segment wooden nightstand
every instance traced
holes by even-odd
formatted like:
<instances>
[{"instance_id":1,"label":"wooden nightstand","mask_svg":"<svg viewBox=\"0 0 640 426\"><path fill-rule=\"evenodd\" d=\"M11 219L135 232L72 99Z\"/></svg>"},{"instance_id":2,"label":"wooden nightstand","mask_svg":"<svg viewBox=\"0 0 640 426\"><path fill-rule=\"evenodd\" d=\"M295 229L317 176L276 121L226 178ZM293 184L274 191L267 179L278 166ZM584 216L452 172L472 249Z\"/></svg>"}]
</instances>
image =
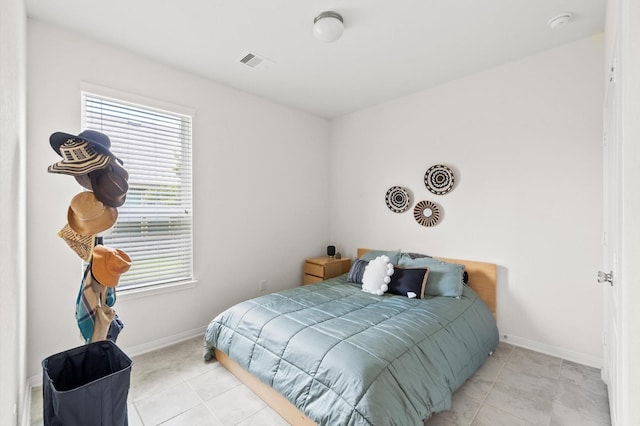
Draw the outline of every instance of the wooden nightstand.
<instances>
[{"instance_id":1,"label":"wooden nightstand","mask_svg":"<svg viewBox=\"0 0 640 426\"><path fill-rule=\"evenodd\" d=\"M351 264L351 258L345 258L337 259L325 256L306 259L304 264L303 285L315 283L320 281L338 276L343 274L349 272Z\"/></svg>"}]
</instances>

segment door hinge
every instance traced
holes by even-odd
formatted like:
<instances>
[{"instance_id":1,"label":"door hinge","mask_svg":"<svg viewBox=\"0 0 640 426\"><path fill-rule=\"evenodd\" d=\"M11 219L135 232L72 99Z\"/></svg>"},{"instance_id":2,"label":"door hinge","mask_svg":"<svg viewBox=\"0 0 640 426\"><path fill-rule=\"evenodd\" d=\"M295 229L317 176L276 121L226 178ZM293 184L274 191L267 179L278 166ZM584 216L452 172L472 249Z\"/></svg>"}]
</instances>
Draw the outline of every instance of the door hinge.
<instances>
[{"instance_id":1,"label":"door hinge","mask_svg":"<svg viewBox=\"0 0 640 426\"><path fill-rule=\"evenodd\" d=\"M598 271L597 275L597 279L598 283L603 283L608 282L612 287L613 285L613 275L612 271L608 273L606 273L602 271Z\"/></svg>"},{"instance_id":2,"label":"door hinge","mask_svg":"<svg viewBox=\"0 0 640 426\"><path fill-rule=\"evenodd\" d=\"M612 65L610 69L609 76L609 81L613 83L617 82L616 81L616 70L615 65Z\"/></svg>"}]
</instances>

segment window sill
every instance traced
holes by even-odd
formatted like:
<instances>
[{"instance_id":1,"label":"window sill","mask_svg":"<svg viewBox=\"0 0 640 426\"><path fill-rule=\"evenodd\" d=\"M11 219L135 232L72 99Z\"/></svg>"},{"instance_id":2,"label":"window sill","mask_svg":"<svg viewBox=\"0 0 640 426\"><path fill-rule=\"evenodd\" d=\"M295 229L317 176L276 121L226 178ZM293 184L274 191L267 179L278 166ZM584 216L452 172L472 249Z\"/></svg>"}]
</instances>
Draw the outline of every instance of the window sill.
<instances>
[{"instance_id":1,"label":"window sill","mask_svg":"<svg viewBox=\"0 0 640 426\"><path fill-rule=\"evenodd\" d=\"M154 295L190 289L195 287L199 281L196 280L190 280L186 281L182 281L164 284L160 284L151 286L128 289L118 290L116 294L117 296L117 300L131 300L143 297L153 296Z\"/></svg>"}]
</instances>

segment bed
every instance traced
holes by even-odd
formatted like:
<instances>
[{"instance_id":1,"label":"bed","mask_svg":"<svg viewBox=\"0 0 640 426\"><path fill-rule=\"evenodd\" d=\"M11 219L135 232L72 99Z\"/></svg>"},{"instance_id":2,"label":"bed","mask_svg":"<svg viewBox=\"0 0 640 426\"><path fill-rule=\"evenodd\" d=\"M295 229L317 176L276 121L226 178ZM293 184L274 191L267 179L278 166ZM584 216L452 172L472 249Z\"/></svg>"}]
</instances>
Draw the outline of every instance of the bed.
<instances>
[{"instance_id":1,"label":"bed","mask_svg":"<svg viewBox=\"0 0 640 426\"><path fill-rule=\"evenodd\" d=\"M451 408L451 394L477 371L498 344L498 332L495 320L496 300L496 264L482 262L434 258L414 253L398 253L396 268L426 268L426 290L436 288L434 279L459 277L439 270L441 263L459 268L461 281L467 276L466 284L460 283L460 296L442 296L426 293L423 299L390 294L379 296L362 291L358 283L351 282L355 261L351 273L317 283L266 295L237 304L214 318L206 329L204 359L215 357L290 423L296 425L419 425L433 414ZM358 259L372 258L384 252L358 249Z\"/></svg>"}]
</instances>

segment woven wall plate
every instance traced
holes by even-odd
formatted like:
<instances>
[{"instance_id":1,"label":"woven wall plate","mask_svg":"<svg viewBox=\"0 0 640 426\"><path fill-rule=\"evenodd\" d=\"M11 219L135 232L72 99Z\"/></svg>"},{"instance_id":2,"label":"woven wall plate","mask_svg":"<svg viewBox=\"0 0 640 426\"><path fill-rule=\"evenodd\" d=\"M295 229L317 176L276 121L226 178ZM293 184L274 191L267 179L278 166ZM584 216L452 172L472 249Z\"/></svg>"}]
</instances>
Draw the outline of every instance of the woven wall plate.
<instances>
[{"instance_id":1,"label":"woven wall plate","mask_svg":"<svg viewBox=\"0 0 640 426\"><path fill-rule=\"evenodd\" d=\"M417 222L421 225L426 227L430 227L434 226L439 222L441 215L439 207L434 203L430 201L423 200L417 203L414 208L414 217Z\"/></svg>"},{"instance_id":2,"label":"woven wall plate","mask_svg":"<svg viewBox=\"0 0 640 426\"><path fill-rule=\"evenodd\" d=\"M385 197L385 201L389 209L394 212L399 213L406 211L409 207L411 203L410 196L408 190L402 187L398 186L392 186L387 192Z\"/></svg>"},{"instance_id":3,"label":"woven wall plate","mask_svg":"<svg viewBox=\"0 0 640 426\"><path fill-rule=\"evenodd\" d=\"M453 188L455 180L454 173L449 167L442 165L435 165L430 167L425 174L424 181L426 186L429 191L437 195L442 195L450 192Z\"/></svg>"}]
</instances>

